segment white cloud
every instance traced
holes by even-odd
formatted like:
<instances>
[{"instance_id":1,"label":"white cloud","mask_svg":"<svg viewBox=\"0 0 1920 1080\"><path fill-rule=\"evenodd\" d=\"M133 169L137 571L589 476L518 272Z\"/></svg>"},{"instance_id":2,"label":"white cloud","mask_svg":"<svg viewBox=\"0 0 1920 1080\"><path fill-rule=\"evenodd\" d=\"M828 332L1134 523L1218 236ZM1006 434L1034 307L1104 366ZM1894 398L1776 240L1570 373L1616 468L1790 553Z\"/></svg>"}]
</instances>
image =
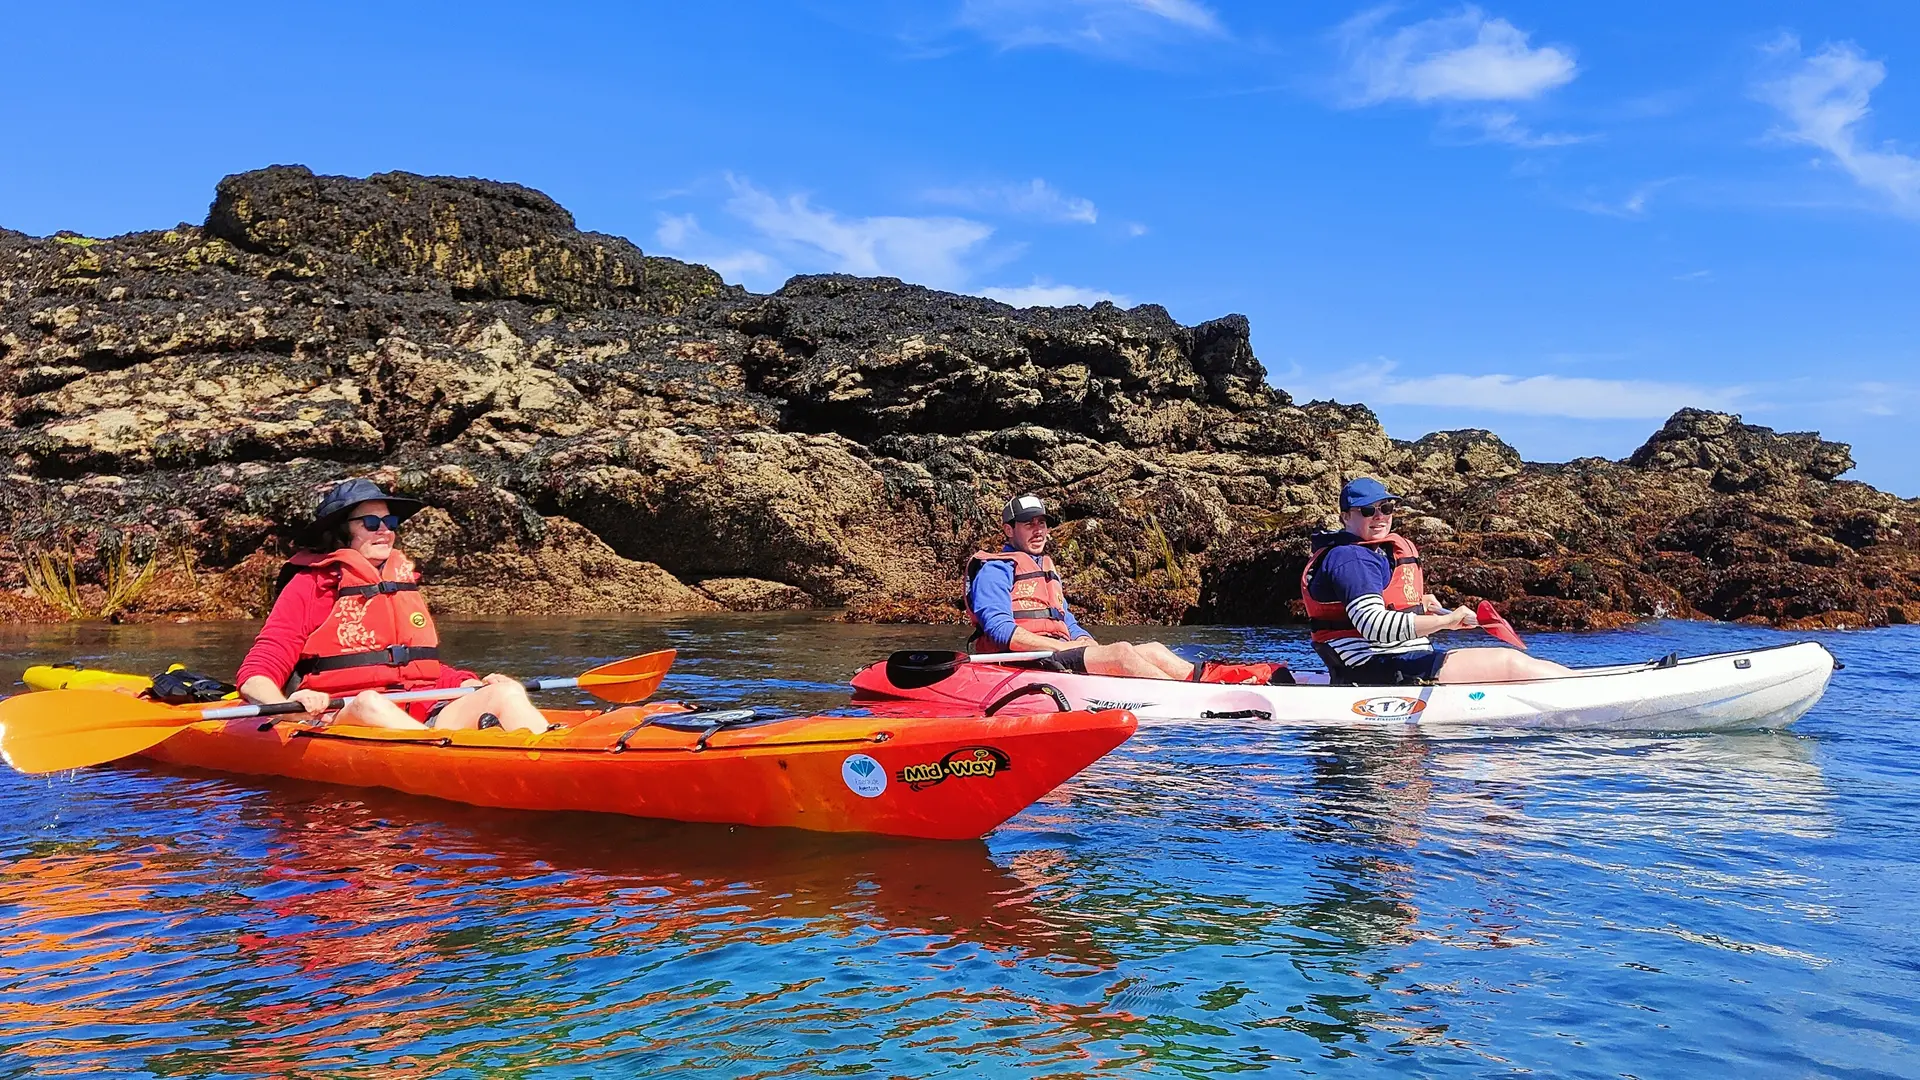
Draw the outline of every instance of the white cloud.
<instances>
[{"instance_id":1,"label":"white cloud","mask_svg":"<svg viewBox=\"0 0 1920 1080\"><path fill-rule=\"evenodd\" d=\"M731 192L724 207L745 238L724 238L710 234L693 213L659 215L653 244L664 253L708 265L728 280L761 291L777 288L791 273L832 271L866 276L889 276L934 288L989 296L1019 306L1089 305L1106 300L1130 306L1126 297L1098 289L1053 283L1037 277L1030 285L981 286L975 283L1020 250L1018 245L985 246L996 231L992 225L962 217L847 216L816 205L804 194L777 196L738 176L725 176ZM1072 210L1072 201L1038 181L1009 190L1037 206Z\"/></svg>"},{"instance_id":2,"label":"white cloud","mask_svg":"<svg viewBox=\"0 0 1920 1080\"><path fill-rule=\"evenodd\" d=\"M1092 224L1098 221L1097 208L1091 200L1065 194L1042 179L1036 178L1027 183L934 189L925 192L923 197L931 202L990 212L999 212L1051 221Z\"/></svg>"},{"instance_id":3,"label":"white cloud","mask_svg":"<svg viewBox=\"0 0 1920 1080\"><path fill-rule=\"evenodd\" d=\"M1714 279L1713 271L1706 269L1701 269L1673 276L1674 280L1690 282L1708 282Z\"/></svg>"},{"instance_id":4,"label":"white cloud","mask_svg":"<svg viewBox=\"0 0 1920 1080\"><path fill-rule=\"evenodd\" d=\"M1385 31L1382 25L1391 13L1387 7L1367 11L1345 23L1337 32L1349 61L1350 105L1369 105L1395 100L1431 103L1530 100L1571 81L1578 72L1571 50L1556 45L1529 46L1527 33L1473 5L1456 13Z\"/></svg>"},{"instance_id":5,"label":"white cloud","mask_svg":"<svg viewBox=\"0 0 1920 1080\"><path fill-rule=\"evenodd\" d=\"M1471 141L1501 143L1527 149L1539 149L1573 145L1594 140L1598 136L1551 132L1536 132L1521 123L1517 115L1510 111L1494 110L1464 114L1454 120L1456 124L1478 128L1478 135Z\"/></svg>"},{"instance_id":6,"label":"white cloud","mask_svg":"<svg viewBox=\"0 0 1920 1080\"><path fill-rule=\"evenodd\" d=\"M655 233L655 243L663 253L709 266L728 282L753 286L768 287L784 275L778 262L765 253L749 248L733 248L704 232L694 214L680 215L661 214Z\"/></svg>"},{"instance_id":7,"label":"white cloud","mask_svg":"<svg viewBox=\"0 0 1920 1080\"><path fill-rule=\"evenodd\" d=\"M1150 232L1149 227L1143 223L1133 222L1126 225L1126 230L1129 237L1136 238L1146 235Z\"/></svg>"},{"instance_id":8,"label":"white cloud","mask_svg":"<svg viewBox=\"0 0 1920 1080\"><path fill-rule=\"evenodd\" d=\"M1709 387L1693 384L1629 379L1621 380L1549 375L1518 376L1507 374L1469 375L1449 372L1409 377L1397 375L1395 362L1383 360L1354 366L1326 377L1314 378L1296 366L1278 382L1300 398L1330 398L1376 405L1421 406L1594 420L1633 419L1663 419L1686 406L1728 411L1737 410L1753 391L1745 387Z\"/></svg>"},{"instance_id":9,"label":"white cloud","mask_svg":"<svg viewBox=\"0 0 1920 1080\"><path fill-rule=\"evenodd\" d=\"M1121 307L1129 307L1133 305L1129 298L1101 290L1069 285L1052 284L1037 278L1031 284L1024 286L990 286L979 289L978 294L1006 303L1018 308L1078 305L1091 306L1102 301L1110 301Z\"/></svg>"},{"instance_id":10,"label":"white cloud","mask_svg":"<svg viewBox=\"0 0 1920 1080\"><path fill-rule=\"evenodd\" d=\"M992 226L965 218L882 216L847 218L811 205L807 196L795 194L781 200L741 179L728 176L733 192L726 208L770 240L795 252L795 262L825 267L833 271L868 276L891 276L941 289L961 288L972 275L965 261L994 231Z\"/></svg>"},{"instance_id":11,"label":"white cloud","mask_svg":"<svg viewBox=\"0 0 1920 1080\"><path fill-rule=\"evenodd\" d=\"M1213 9L1197 0L965 0L958 15L958 23L1005 49L1052 46L1117 57L1133 55L1169 39L1224 35L1224 29Z\"/></svg>"},{"instance_id":12,"label":"white cloud","mask_svg":"<svg viewBox=\"0 0 1920 1080\"><path fill-rule=\"evenodd\" d=\"M1573 204L1576 209L1592 214L1629 219L1637 219L1646 216L1648 203L1656 191L1676 181L1679 177L1669 177L1643 184L1616 203L1597 199L1580 199Z\"/></svg>"},{"instance_id":13,"label":"white cloud","mask_svg":"<svg viewBox=\"0 0 1920 1080\"><path fill-rule=\"evenodd\" d=\"M1877 416L1893 416L1901 414L1904 406L1920 397L1913 386L1880 382L1866 382L1857 385L1859 407L1862 412Z\"/></svg>"},{"instance_id":14,"label":"white cloud","mask_svg":"<svg viewBox=\"0 0 1920 1080\"><path fill-rule=\"evenodd\" d=\"M1888 198L1896 212L1920 217L1920 159L1887 147L1876 150L1863 145L1860 129L1869 114L1870 93L1886 78L1886 67L1880 61L1870 60L1852 43L1826 44L1814 55L1801 59L1799 39L1786 35L1767 50L1776 58L1800 61L1788 74L1760 86L1759 98L1779 111L1788 125L1774 131L1779 138L1821 149L1847 171L1857 183Z\"/></svg>"}]
</instances>

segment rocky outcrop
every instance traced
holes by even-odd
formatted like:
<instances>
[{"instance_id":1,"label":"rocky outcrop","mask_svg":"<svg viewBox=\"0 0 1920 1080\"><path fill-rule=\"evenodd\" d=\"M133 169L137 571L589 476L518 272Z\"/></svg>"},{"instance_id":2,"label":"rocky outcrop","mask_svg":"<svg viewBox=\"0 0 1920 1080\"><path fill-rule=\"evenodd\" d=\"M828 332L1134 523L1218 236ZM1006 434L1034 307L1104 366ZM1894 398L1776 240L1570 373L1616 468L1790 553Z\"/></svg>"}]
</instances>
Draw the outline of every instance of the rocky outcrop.
<instances>
[{"instance_id":1,"label":"rocky outcrop","mask_svg":"<svg viewBox=\"0 0 1920 1080\"><path fill-rule=\"evenodd\" d=\"M0 491L0 617L226 618L261 613L275 566L327 481L368 473L431 504L402 537L429 574L436 606L462 613L747 610L845 605L855 618L958 620L959 571L969 551L996 538L998 505L1017 490L1041 492L1065 517L1055 543L1074 601L1096 621L1293 621L1308 531L1324 524L1341 481L1368 472L1411 496L1403 528L1421 543L1442 596L1502 601L1521 625L1589 628L1655 615L1751 619L1793 625L1864 625L1920 618L1920 508L1840 476L1852 465L1845 447L1808 434L1777 434L1722 414L1683 410L1628 460L1531 465L1487 431L1460 431L1396 442L1364 406L1298 402L1267 383L1240 315L1183 327L1156 306L1027 309L875 279L803 275L768 297L733 289L706 268L646 255L623 239L582 232L551 198L517 185L391 173L358 180L279 166L222 180L205 224L104 239L0 233L0 446L11 475Z\"/></svg>"}]
</instances>

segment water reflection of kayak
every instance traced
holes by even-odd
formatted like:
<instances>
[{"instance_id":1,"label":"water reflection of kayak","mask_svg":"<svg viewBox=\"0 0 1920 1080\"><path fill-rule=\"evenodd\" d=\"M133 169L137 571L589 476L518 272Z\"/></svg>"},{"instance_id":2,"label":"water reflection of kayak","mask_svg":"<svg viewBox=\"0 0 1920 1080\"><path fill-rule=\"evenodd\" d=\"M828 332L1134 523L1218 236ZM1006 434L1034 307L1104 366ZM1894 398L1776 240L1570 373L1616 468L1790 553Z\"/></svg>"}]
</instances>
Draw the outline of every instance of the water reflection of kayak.
<instances>
[{"instance_id":1,"label":"water reflection of kayak","mask_svg":"<svg viewBox=\"0 0 1920 1080\"><path fill-rule=\"evenodd\" d=\"M886 664L873 664L853 678L855 701L908 701L928 706L979 709L1031 685L1055 687L1073 708L1125 708L1145 722L1224 718L1271 725L1330 727L1375 726L1467 730L1508 729L1541 730L1688 731L1786 727L1802 715L1824 694L1836 661L1818 642L1801 642L1782 646L1636 664L1578 669L1574 677L1526 682L1395 687L1332 686L1310 673L1295 685L1229 685L1066 673L1002 664L960 663L952 674L926 685L906 686L890 678ZM1037 693L1008 704L1008 709L1052 707Z\"/></svg>"},{"instance_id":2,"label":"water reflection of kayak","mask_svg":"<svg viewBox=\"0 0 1920 1080\"><path fill-rule=\"evenodd\" d=\"M535 815L457 806L376 789L351 790L277 779L243 789L217 781L140 792L137 812L174 836L21 856L0 873L0 903L10 907L12 931L0 937L0 965L41 972L34 985L0 993L7 1033L32 1057L73 1051L64 1035L93 1024L162 1042L183 1020L243 1024L246 1037L220 1049L225 1069L260 1075L307 1075L314 1054L356 1044L372 1009L395 1008L412 1030L464 1027L479 996L496 1013L578 1024L593 992L618 992L605 972L700 958L733 944L759 949L804 943L916 939L948 964L987 950L984 961L1047 960L1102 970L1116 961L1094 932L993 859L984 844L877 840L572 814ZM101 1005L84 992L110 971L129 989ZM449 969L470 972L473 986L448 988ZM217 983L246 989L210 994Z\"/></svg>"}]
</instances>

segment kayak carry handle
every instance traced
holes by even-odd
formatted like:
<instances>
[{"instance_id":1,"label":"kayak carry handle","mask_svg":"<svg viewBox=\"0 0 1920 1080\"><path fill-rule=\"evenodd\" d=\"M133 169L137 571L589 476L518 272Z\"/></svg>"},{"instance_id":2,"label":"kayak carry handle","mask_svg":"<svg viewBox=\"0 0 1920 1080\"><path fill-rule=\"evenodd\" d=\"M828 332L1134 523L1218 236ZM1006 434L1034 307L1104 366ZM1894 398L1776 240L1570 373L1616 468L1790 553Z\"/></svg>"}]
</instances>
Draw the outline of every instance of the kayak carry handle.
<instances>
[{"instance_id":1,"label":"kayak carry handle","mask_svg":"<svg viewBox=\"0 0 1920 1080\"><path fill-rule=\"evenodd\" d=\"M1044 694L1050 697L1062 712L1073 711L1069 701L1061 691L1051 685L1043 683L1033 683L1015 690L1003 696L983 710L983 715L990 716L997 714L1002 707L1022 697L1034 694Z\"/></svg>"}]
</instances>

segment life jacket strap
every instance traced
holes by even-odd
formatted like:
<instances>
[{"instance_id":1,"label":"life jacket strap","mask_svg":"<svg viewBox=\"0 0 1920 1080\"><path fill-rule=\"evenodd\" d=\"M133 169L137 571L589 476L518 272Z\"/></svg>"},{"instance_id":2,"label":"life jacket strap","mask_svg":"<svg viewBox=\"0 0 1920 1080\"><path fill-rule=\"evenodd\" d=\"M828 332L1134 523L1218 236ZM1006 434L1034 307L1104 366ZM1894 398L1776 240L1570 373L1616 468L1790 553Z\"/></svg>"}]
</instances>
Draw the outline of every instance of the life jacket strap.
<instances>
[{"instance_id":1,"label":"life jacket strap","mask_svg":"<svg viewBox=\"0 0 1920 1080\"><path fill-rule=\"evenodd\" d=\"M416 661L439 659L438 647L414 647L395 645L380 650L329 657L311 657L300 660L295 667L295 673L299 675L368 666L401 667Z\"/></svg>"},{"instance_id":2,"label":"life jacket strap","mask_svg":"<svg viewBox=\"0 0 1920 1080\"><path fill-rule=\"evenodd\" d=\"M420 584L413 582L383 581L374 584L359 586L342 586L337 591L339 595L369 597L379 594L391 594L404 591L420 591Z\"/></svg>"}]
</instances>

